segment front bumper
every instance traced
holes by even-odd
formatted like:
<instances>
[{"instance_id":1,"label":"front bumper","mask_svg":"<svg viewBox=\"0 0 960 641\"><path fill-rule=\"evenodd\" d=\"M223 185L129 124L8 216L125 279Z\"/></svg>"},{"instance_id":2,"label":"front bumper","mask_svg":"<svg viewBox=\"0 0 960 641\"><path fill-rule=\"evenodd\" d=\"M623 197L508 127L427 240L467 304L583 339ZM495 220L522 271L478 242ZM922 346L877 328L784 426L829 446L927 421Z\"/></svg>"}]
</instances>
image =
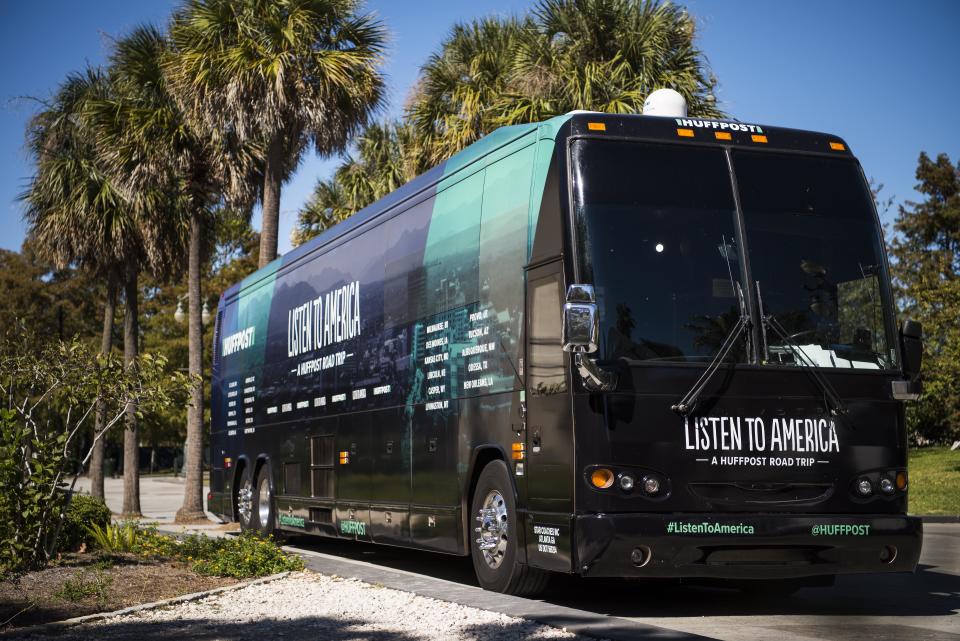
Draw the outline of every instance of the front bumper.
<instances>
[{"instance_id":1,"label":"front bumper","mask_svg":"<svg viewBox=\"0 0 960 641\"><path fill-rule=\"evenodd\" d=\"M876 515L700 514L631 514L578 515L575 519L575 538L579 573L585 576L612 577L798 578L812 576L875 572L913 572L917 566L922 546L922 523L917 517Z\"/></svg>"}]
</instances>

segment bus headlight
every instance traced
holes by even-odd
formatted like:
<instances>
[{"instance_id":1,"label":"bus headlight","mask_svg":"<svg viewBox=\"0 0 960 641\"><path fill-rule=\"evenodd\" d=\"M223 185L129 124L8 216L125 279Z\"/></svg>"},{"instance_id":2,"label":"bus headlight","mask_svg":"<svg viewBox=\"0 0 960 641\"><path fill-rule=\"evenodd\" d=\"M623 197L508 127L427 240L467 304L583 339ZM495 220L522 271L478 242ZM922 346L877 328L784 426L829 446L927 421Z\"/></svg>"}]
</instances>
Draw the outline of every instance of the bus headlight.
<instances>
[{"instance_id":1,"label":"bus headlight","mask_svg":"<svg viewBox=\"0 0 960 641\"><path fill-rule=\"evenodd\" d=\"M873 488L871 483L868 478L862 477L857 482L856 488L860 495L864 496L868 496L873 493Z\"/></svg>"},{"instance_id":2,"label":"bus headlight","mask_svg":"<svg viewBox=\"0 0 960 641\"><path fill-rule=\"evenodd\" d=\"M619 480L621 489L628 492L632 491L634 487L635 483L633 476L626 474L622 474Z\"/></svg>"},{"instance_id":3,"label":"bus headlight","mask_svg":"<svg viewBox=\"0 0 960 641\"><path fill-rule=\"evenodd\" d=\"M882 493L887 494L892 494L896 489L893 481L890 478L884 477L879 481L879 486Z\"/></svg>"},{"instance_id":4,"label":"bus headlight","mask_svg":"<svg viewBox=\"0 0 960 641\"><path fill-rule=\"evenodd\" d=\"M646 493L650 495L654 495L658 493L661 487L660 480L655 476L650 475L643 478L643 488Z\"/></svg>"}]
</instances>

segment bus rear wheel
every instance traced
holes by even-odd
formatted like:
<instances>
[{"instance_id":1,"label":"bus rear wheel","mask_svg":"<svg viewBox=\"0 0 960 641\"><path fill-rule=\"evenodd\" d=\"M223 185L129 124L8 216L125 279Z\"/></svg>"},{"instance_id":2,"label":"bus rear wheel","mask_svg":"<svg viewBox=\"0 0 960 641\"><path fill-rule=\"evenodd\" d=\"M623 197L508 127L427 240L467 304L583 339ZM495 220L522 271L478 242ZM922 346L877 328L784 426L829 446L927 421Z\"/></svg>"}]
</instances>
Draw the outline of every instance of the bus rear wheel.
<instances>
[{"instance_id":1,"label":"bus rear wheel","mask_svg":"<svg viewBox=\"0 0 960 641\"><path fill-rule=\"evenodd\" d=\"M248 465L244 469L240 477L237 487L235 499L237 518L240 525L241 531L249 531L255 528L253 502L254 504L254 487L251 469Z\"/></svg>"},{"instance_id":2,"label":"bus rear wheel","mask_svg":"<svg viewBox=\"0 0 960 641\"><path fill-rule=\"evenodd\" d=\"M253 500L254 515L254 522L253 529L262 536L274 535L276 516L268 466L265 464L260 466L257 476Z\"/></svg>"},{"instance_id":3,"label":"bus rear wheel","mask_svg":"<svg viewBox=\"0 0 960 641\"><path fill-rule=\"evenodd\" d=\"M471 503L472 524L471 555L478 582L483 589L520 596L529 596L543 592L549 578L549 573L518 562L519 525L517 518L516 503L508 468L502 461L496 460L487 464L480 473Z\"/></svg>"}]
</instances>

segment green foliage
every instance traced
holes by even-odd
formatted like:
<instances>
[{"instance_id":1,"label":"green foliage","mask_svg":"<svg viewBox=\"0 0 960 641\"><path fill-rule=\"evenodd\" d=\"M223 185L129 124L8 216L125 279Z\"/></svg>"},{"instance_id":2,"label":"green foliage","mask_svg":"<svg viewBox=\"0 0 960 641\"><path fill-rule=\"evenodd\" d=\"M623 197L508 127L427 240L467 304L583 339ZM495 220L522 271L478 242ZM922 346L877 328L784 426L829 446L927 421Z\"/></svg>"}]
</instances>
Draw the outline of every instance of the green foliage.
<instances>
[{"instance_id":1,"label":"green foliage","mask_svg":"<svg viewBox=\"0 0 960 641\"><path fill-rule=\"evenodd\" d=\"M540 0L527 15L519 18L493 17L455 24L437 52L428 57L402 122L369 125L354 142L354 152L345 159L331 179L318 182L311 200L301 210L293 241L299 245L499 127L542 120L577 109L617 113L639 113L649 92L667 86L683 94L693 116L721 117L713 95L717 83L696 43L696 22L681 7L667 2L636 0Z\"/></svg>"},{"instance_id":2,"label":"green foliage","mask_svg":"<svg viewBox=\"0 0 960 641\"><path fill-rule=\"evenodd\" d=\"M91 539L96 548L108 554L118 554L131 552L138 548L139 531L135 523L131 521L121 523L108 523L102 526L95 524L84 528L86 532Z\"/></svg>"},{"instance_id":3,"label":"green foliage","mask_svg":"<svg viewBox=\"0 0 960 641\"><path fill-rule=\"evenodd\" d=\"M921 321L924 329L923 397L919 402L908 405L907 414L911 436L918 442L949 443L960 438L960 296L960 167L954 166L946 154L940 154L934 161L921 152L916 173L919 182L917 189L925 198L922 203L909 202L899 208L890 249L894 282L903 316Z\"/></svg>"},{"instance_id":4,"label":"green foliage","mask_svg":"<svg viewBox=\"0 0 960 641\"><path fill-rule=\"evenodd\" d=\"M208 539L197 552L200 556L193 566L193 570L200 574L215 576L226 576L240 578L265 576L285 571L298 571L304 568L303 560L299 557L286 555L272 540L263 539L253 535L242 535L236 538Z\"/></svg>"},{"instance_id":5,"label":"green foliage","mask_svg":"<svg viewBox=\"0 0 960 641\"><path fill-rule=\"evenodd\" d=\"M194 571L204 575L242 578L259 577L286 571L299 571L305 567L300 557L288 555L271 539L265 539L252 534L243 534L238 537L213 538L200 535L189 536L181 540L159 534L154 530L141 530L133 551L139 555L151 558L173 558L189 563Z\"/></svg>"},{"instance_id":6,"label":"green foliage","mask_svg":"<svg viewBox=\"0 0 960 641\"><path fill-rule=\"evenodd\" d=\"M960 450L952 450L946 447L927 447L909 450L909 511L914 514L929 515L960 515Z\"/></svg>"},{"instance_id":7,"label":"green foliage","mask_svg":"<svg viewBox=\"0 0 960 641\"><path fill-rule=\"evenodd\" d=\"M186 390L186 376L166 372L166 360L161 356L143 355L132 368L127 368L116 354L101 355L79 340L46 342L31 333L27 327L14 325L0 334L0 394L9 407L0 409L0 522L0 574L15 573L45 565L55 552L58 536L65 520L66 490L71 490L81 467L69 456L76 447L77 435L90 429L96 407L102 403L107 411L107 420L98 437L121 421L127 401L135 401L144 409L162 407L182 400ZM89 449L79 457L84 464L92 454Z\"/></svg>"},{"instance_id":8,"label":"green foliage","mask_svg":"<svg viewBox=\"0 0 960 641\"><path fill-rule=\"evenodd\" d=\"M105 574L102 568L96 567L91 577L87 569L82 569L65 581L61 587L54 595L63 600L73 602L81 602L92 597L96 599L98 603L105 603L107 596L107 592L113 580L110 576Z\"/></svg>"},{"instance_id":9,"label":"green foliage","mask_svg":"<svg viewBox=\"0 0 960 641\"><path fill-rule=\"evenodd\" d=\"M74 494L69 502L59 540L59 549L67 551L75 551L83 545L91 546L96 543L88 528L104 528L109 525L111 518L111 511L102 500L85 495Z\"/></svg>"}]
</instances>

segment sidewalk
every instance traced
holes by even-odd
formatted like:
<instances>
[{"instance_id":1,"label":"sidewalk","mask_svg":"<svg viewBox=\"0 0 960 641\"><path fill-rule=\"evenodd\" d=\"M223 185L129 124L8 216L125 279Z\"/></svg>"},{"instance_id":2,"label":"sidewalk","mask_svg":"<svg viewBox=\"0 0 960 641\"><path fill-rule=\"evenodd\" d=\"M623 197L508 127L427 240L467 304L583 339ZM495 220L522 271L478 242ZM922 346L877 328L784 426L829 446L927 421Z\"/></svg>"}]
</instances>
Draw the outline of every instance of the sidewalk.
<instances>
[{"instance_id":1,"label":"sidewalk","mask_svg":"<svg viewBox=\"0 0 960 641\"><path fill-rule=\"evenodd\" d=\"M140 476L140 487L141 509L143 515L143 521L157 524L158 528L166 532L201 532L213 536L218 536L224 534L224 528L219 519L209 512L206 513L210 524L200 524L182 525L174 523L176 511L182 506L185 480L183 477L164 476ZM114 514L119 514L122 508L123 488L123 478L106 478L105 483L105 502ZM89 494L90 484L89 478L81 477L77 483L77 489L84 494ZM206 496L208 488L204 486L202 495Z\"/></svg>"}]
</instances>

